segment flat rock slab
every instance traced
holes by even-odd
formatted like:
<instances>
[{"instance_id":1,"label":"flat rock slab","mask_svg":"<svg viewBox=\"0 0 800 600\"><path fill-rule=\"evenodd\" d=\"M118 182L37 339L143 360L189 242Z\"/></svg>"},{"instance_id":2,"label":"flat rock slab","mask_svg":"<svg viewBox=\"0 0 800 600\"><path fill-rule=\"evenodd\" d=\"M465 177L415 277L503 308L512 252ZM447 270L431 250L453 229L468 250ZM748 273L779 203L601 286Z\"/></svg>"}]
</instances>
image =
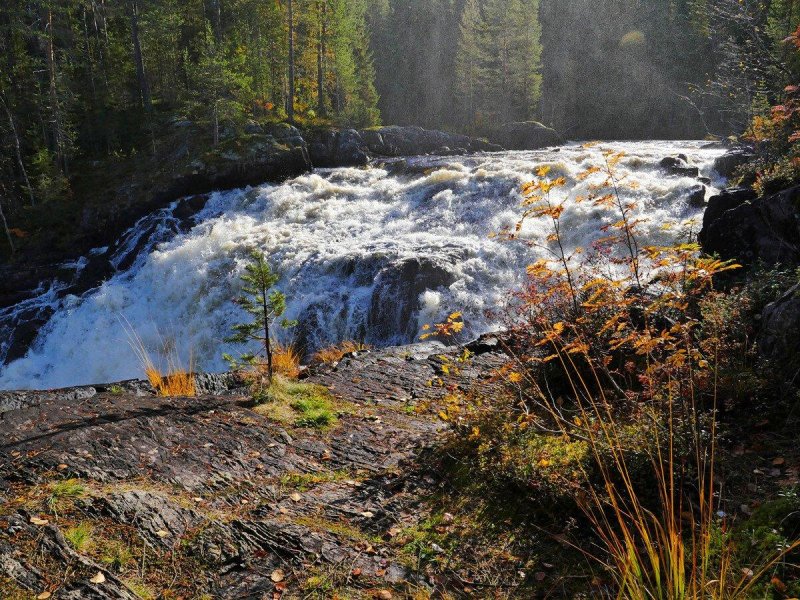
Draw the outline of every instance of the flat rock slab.
<instances>
[{"instance_id":1,"label":"flat rock slab","mask_svg":"<svg viewBox=\"0 0 800 600\"><path fill-rule=\"evenodd\" d=\"M443 424L415 409L417 403L434 402L460 385L466 387L504 361L502 355L488 353L461 364L461 352L427 345L348 356L337 365L312 369L308 380L328 387L336 397L355 406L329 431L283 426L251 410L245 397L158 398L129 383L125 388L101 386L62 391L0 395L5 408L0 414L0 598L26 598L49 592L53 598L125 599L148 593L170 597L261 598L304 597L308 590L358 589L364 591L400 588L420 578L387 542L397 527L410 527L423 518L422 502L436 489L436 479L417 463L421 454L432 451L445 432Z\"/></svg>"}]
</instances>

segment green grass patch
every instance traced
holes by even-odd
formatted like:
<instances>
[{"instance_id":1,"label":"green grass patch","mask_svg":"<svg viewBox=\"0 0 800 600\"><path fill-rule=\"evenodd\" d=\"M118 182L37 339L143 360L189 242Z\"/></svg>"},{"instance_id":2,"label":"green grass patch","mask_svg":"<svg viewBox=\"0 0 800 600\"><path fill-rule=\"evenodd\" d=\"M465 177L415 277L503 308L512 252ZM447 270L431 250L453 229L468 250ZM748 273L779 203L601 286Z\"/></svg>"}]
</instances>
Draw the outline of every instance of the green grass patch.
<instances>
[{"instance_id":1,"label":"green grass patch","mask_svg":"<svg viewBox=\"0 0 800 600\"><path fill-rule=\"evenodd\" d=\"M346 470L338 470L336 471L328 471L308 473L289 473L282 476L280 482L282 486L291 488L303 492L308 490L319 484L335 482L353 479L352 474Z\"/></svg>"},{"instance_id":2,"label":"green grass patch","mask_svg":"<svg viewBox=\"0 0 800 600\"><path fill-rule=\"evenodd\" d=\"M142 600L155 600L157 594L147 586L147 584L138 578L131 578L123 580L123 582L128 589L138 598Z\"/></svg>"},{"instance_id":3,"label":"green grass patch","mask_svg":"<svg viewBox=\"0 0 800 600\"><path fill-rule=\"evenodd\" d=\"M134 555L130 548L124 543L118 540L109 540L103 547L100 557L100 561L109 568L118 572L125 570L134 560Z\"/></svg>"},{"instance_id":4,"label":"green grass patch","mask_svg":"<svg viewBox=\"0 0 800 600\"><path fill-rule=\"evenodd\" d=\"M64 537L73 547L78 553L84 553L94 545L94 541L93 537L94 531L93 527L88 522L82 522L64 531Z\"/></svg>"},{"instance_id":5,"label":"green grass patch","mask_svg":"<svg viewBox=\"0 0 800 600\"><path fill-rule=\"evenodd\" d=\"M356 542L367 542L376 546L382 544L383 541L380 536L366 532L354 526L342 521L331 521L323 518L317 515L301 516L293 521L297 524L316 531L329 533L341 538Z\"/></svg>"},{"instance_id":6,"label":"green grass patch","mask_svg":"<svg viewBox=\"0 0 800 600\"><path fill-rule=\"evenodd\" d=\"M323 429L331 427L337 423L337 415L342 411L325 387L317 385L288 380L277 375L271 385L255 398L259 405L255 408L256 412L282 423L299 427L306 427Z\"/></svg>"},{"instance_id":7,"label":"green grass patch","mask_svg":"<svg viewBox=\"0 0 800 600\"><path fill-rule=\"evenodd\" d=\"M76 500L85 497L88 493L88 489L80 480L74 479L70 479L49 484L49 495L46 502L49 509L53 514L57 514L59 508L64 502Z\"/></svg>"}]
</instances>

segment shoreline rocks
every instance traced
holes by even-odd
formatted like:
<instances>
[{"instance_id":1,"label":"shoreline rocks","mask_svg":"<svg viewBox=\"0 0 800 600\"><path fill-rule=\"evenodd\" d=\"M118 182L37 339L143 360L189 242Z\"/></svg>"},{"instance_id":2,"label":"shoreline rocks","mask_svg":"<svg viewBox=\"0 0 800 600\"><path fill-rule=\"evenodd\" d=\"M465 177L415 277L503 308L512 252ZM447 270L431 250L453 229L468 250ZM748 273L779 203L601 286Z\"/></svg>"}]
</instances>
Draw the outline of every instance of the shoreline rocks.
<instances>
[{"instance_id":1,"label":"shoreline rocks","mask_svg":"<svg viewBox=\"0 0 800 600\"><path fill-rule=\"evenodd\" d=\"M800 185L764 198L756 198L754 191L744 188L728 190L710 199L699 240L705 253L718 255L724 260L735 260L746 266L762 263L769 266L778 264L795 265L800 263Z\"/></svg>"},{"instance_id":2,"label":"shoreline rocks","mask_svg":"<svg viewBox=\"0 0 800 600\"><path fill-rule=\"evenodd\" d=\"M534 150L546 147L559 145L565 142L564 138L555 130L535 121L508 123L487 131L487 139L509 150Z\"/></svg>"}]
</instances>

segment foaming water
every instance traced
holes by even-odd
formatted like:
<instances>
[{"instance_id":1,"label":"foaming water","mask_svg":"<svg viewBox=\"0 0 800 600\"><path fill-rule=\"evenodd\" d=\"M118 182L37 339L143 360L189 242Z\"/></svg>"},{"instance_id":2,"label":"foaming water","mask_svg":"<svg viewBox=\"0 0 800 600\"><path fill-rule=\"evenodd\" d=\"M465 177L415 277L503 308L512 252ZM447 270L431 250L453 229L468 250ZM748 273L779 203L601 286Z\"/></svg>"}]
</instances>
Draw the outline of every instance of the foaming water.
<instances>
[{"instance_id":1,"label":"foaming water","mask_svg":"<svg viewBox=\"0 0 800 600\"><path fill-rule=\"evenodd\" d=\"M622 193L638 204L642 236L648 244L671 244L678 229L697 217L702 210L688 206L689 190L699 184L695 178L669 177L657 167L662 157L683 153L709 178L716 177L710 166L722 150L703 148L702 142L630 142L601 144L587 149L575 144L544 151L503 153L451 158L425 157L377 168L320 170L279 185L214 194L189 231L179 234L170 208L144 220L131 230L111 264L124 270L85 297L60 299L55 314L25 357L1 368L0 389L47 388L140 377L142 373L121 323L128 321L149 348L157 349L170 339L204 371L223 370L222 353L236 351L222 341L243 315L233 302L249 250L262 249L283 277L279 286L288 296L288 317L301 322L294 334L309 349L346 339L362 340L375 345L405 344L417 338L424 323L436 321L454 310L463 311L470 333L479 334L498 326L487 316L520 281L526 266L543 251L490 238L491 233L516 224L520 214L520 188L542 164L552 166L551 175L567 177L568 185L562 190L573 198L586 193L593 180L579 181L577 176L590 166L603 164L603 150L612 149L627 153L617 169L627 184ZM601 226L617 221L613 214L584 203L569 202L563 217L568 246L585 246L600 234ZM547 222L526 221L521 237L543 241L547 234ZM707 186L709 195L720 181Z\"/></svg>"}]
</instances>

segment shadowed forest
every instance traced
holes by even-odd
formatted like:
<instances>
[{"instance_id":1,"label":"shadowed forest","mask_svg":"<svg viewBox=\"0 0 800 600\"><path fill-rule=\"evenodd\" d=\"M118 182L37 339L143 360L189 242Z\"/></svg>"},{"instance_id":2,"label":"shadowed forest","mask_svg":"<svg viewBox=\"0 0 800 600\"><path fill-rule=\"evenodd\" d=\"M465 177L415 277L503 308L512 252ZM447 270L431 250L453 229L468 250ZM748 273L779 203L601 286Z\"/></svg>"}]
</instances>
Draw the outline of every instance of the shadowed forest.
<instances>
[{"instance_id":1,"label":"shadowed forest","mask_svg":"<svg viewBox=\"0 0 800 600\"><path fill-rule=\"evenodd\" d=\"M572 138L680 138L730 134L741 129L789 83L796 63L782 42L796 28L799 7L791 0L600 0L302 0L267 2L244 0L164 1L142 0L54 0L31 2L8 1L0 9L0 97L3 113L0 130L6 152L2 156L3 203L13 207L69 195L73 162L153 152L165 119L189 119L205 125L215 138L253 118L366 127L383 123L420 125L481 135L495 125L536 119Z\"/></svg>"}]
</instances>

